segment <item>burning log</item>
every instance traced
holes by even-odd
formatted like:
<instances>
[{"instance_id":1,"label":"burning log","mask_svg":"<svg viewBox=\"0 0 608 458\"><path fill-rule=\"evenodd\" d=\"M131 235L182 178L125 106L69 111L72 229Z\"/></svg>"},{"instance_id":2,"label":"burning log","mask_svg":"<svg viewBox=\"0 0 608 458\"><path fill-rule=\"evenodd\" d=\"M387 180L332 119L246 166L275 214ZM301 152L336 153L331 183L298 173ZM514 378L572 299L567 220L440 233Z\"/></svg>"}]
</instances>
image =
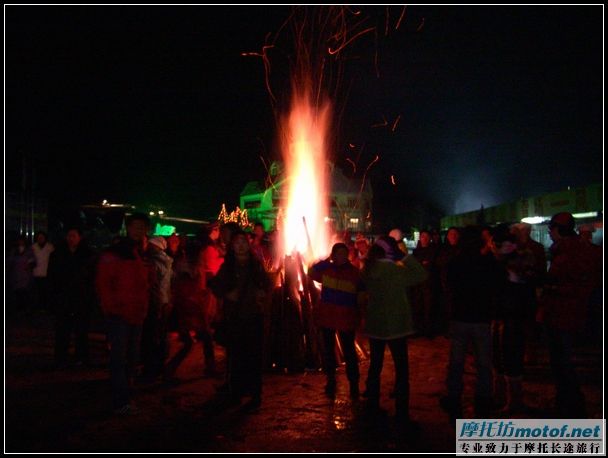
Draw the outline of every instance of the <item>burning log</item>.
<instances>
[{"instance_id":1,"label":"burning log","mask_svg":"<svg viewBox=\"0 0 608 458\"><path fill-rule=\"evenodd\" d=\"M304 321L306 311L303 310L299 289L299 273L296 259L291 256L285 256L284 261L281 285L276 289L281 293L275 294L274 298L277 302L274 307L276 318L274 322L275 342L273 365L278 368L297 372L305 369L305 354L306 342Z\"/></svg>"},{"instance_id":2,"label":"burning log","mask_svg":"<svg viewBox=\"0 0 608 458\"><path fill-rule=\"evenodd\" d=\"M318 328L314 325L313 310L320 298L320 291L305 270L305 265L302 255L297 252L292 255L285 256L280 283L277 287L274 297L272 333L274 333L273 348L271 356L272 366L290 372L300 372L306 370L319 370L322 366L322 341ZM340 363L344 362L343 352L336 334L336 360ZM355 340L355 346L359 359L367 359L368 355L362 346Z\"/></svg>"}]
</instances>

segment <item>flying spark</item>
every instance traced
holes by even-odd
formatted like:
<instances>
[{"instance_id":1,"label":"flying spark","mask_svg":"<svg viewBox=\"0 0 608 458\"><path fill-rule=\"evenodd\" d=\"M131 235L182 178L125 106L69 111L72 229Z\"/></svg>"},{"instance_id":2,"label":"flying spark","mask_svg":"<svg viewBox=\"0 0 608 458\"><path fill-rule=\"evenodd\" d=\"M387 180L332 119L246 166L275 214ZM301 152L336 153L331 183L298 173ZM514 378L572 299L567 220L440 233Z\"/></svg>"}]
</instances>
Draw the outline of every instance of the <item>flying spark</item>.
<instances>
[{"instance_id":1,"label":"flying spark","mask_svg":"<svg viewBox=\"0 0 608 458\"><path fill-rule=\"evenodd\" d=\"M382 123L378 123L371 126L371 128L384 127L388 125L388 123L385 116L383 114L383 121Z\"/></svg>"},{"instance_id":2,"label":"flying spark","mask_svg":"<svg viewBox=\"0 0 608 458\"><path fill-rule=\"evenodd\" d=\"M400 120L401 116L402 115L398 115L398 116L395 120L392 127L392 132L394 132L395 131L398 124Z\"/></svg>"},{"instance_id":3,"label":"flying spark","mask_svg":"<svg viewBox=\"0 0 608 458\"><path fill-rule=\"evenodd\" d=\"M400 16L396 26L395 29L397 30L399 28L403 18L404 18L406 10L406 6L404 6L402 10L402 12Z\"/></svg>"}]
</instances>

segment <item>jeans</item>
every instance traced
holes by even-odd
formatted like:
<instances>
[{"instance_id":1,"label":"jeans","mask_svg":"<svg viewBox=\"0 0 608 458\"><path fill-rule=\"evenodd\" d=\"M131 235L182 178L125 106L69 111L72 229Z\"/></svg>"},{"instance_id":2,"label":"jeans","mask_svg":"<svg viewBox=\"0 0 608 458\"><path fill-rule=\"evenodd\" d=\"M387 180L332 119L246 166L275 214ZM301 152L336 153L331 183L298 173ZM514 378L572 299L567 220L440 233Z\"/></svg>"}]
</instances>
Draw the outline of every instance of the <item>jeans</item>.
<instances>
[{"instance_id":1,"label":"jeans","mask_svg":"<svg viewBox=\"0 0 608 458\"><path fill-rule=\"evenodd\" d=\"M456 321L450 321L450 336L451 340L447 379L448 398L456 402L460 402L463 389L463 376L468 344L472 341L477 373L477 381L475 395L476 400L485 400L490 399L492 392L492 343L490 323L472 323Z\"/></svg>"},{"instance_id":2,"label":"jeans","mask_svg":"<svg viewBox=\"0 0 608 458\"><path fill-rule=\"evenodd\" d=\"M108 339L111 347L110 352L110 376L112 389L113 403L114 407L118 408L128 404L131 397L131 393L130 386L135 375L136 364L138 364L142 330L142 326L127 323L124 319L115 315L109 317L107 322L108 328Z\"/></svg>"},{"instance_id":3,"label":"jeans","mask_svg":"<svg viewBox=\"0 0 608 458\"><path fill-rule=\"evenodd\" d=\"M338 336L343 355L346 363L346 369L347 377L350 383L358 383L359 379L359 369L355 346L355 331L338 331ZM335 338L336 330L323 327L321 330L323 339L323 369L328 378L335 377L336 365Z\"/></svg>"},{"instance_id":4,"label":"jeans","mask_svg":"<svg viewBox=\"0 0 608 458\"><path fill-rule=\"evenodd\" d=\"M409 381L409 369L407 337L398 338L388 340L369 338L370 352L370 364L366 384L366 389L370 401L378 403L380 395L380 376L382 369L385 350L386 345L388 344L395 366L395 394L397 410L400 415L407 415L409 408L409 394L410 390Z\"/></svg>"}]
</instances>

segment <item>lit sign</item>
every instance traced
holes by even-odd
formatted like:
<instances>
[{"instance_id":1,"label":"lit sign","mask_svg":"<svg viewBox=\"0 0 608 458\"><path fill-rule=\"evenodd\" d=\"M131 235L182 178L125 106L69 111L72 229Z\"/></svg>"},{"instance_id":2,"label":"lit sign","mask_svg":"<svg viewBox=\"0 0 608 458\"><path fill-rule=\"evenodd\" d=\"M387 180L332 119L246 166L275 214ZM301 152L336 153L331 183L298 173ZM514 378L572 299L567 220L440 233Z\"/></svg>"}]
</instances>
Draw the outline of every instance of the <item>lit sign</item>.
<instances>
[{"instance_id":1,"label":"lit sign","mask_svg":"<svg viewBox=\"0 0 608 458\"><path fill-rule=\"evenodd\" d=\"M158 223L157 223L155 228L154 235L157 236L169 236L175 233L176 227L169 225L162 225Z\"/></svg>"}]
</instances>

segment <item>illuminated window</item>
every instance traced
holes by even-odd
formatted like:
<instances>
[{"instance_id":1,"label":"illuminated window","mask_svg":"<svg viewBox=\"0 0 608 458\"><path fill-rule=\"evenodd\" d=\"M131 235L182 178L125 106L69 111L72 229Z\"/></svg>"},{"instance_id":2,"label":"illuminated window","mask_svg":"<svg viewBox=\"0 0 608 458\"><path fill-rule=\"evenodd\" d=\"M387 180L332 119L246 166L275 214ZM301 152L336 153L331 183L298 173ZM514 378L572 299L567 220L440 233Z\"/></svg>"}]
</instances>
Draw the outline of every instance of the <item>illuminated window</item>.
<instances>
[{"instance_id":1,"label":"illuminated window","mask_svg":"<svg viewBox=\"0 0 608 458\"><path fill-rule=\"evenodd\" d=\"M255 200L253 201L249 201L245 202L245 208L248 209L255 208L259 208L261 203L261 201Z\"/></svg>"}]
</instances>

